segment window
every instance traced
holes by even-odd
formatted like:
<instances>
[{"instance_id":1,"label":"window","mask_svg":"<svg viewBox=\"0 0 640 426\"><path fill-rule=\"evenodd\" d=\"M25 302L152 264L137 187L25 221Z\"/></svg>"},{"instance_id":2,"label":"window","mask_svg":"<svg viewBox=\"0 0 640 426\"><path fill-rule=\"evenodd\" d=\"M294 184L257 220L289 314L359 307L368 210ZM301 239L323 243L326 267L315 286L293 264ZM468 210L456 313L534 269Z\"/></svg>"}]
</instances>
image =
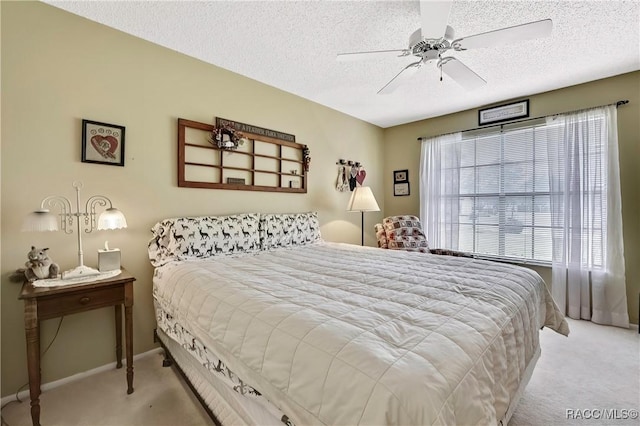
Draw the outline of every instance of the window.
<instances>
[{"instance_id":1,"label":"window","mask_svg":"<svg viewBox=\"0 0 640 426\"><path fill-rule=\"evenodd\" d=\"M543 119L513 125L509 128L465 132L447 140L440 139L436 162L440 180L438 198L430 201L439 203L440 212L436 216L438 229L431 234L437 235L435 243L440 247L461 250L484 256L527 262L549 264L553 259L552 240L555 231L552 218L552 196L563 196L552 191L551 179L563 179L567 176L564 169L553 163L553 174L549 171L550 159L557 161L564 129ZM591 168L590 173L598 173L599 164L603 161L600 146L589 146L587 154ZM603 248L594 241L594 248L591 252L597 264L601 260ZM601 188L606 184L606 172L593 193L594 199L602 196ZM596 229L601 218L592 218L597 220ZM595 123L596 132L599 125Z\"/></svg>"},{"instance_id":2,"label":"window","mask_svg":"<svg viewBox=\"0 0 640 426\"><path fill-rule=\"evenodd\" d=\"M430 244L434 247L463 250L485 257L523 263L537 263L551 266L552 294L560 309L573 318L590 319L598 323L629 327L626 297L623 231L618 157L617 106L623 102L558 115L474 132L455 133L437 136L422 142L420 185L421 218Z\"/></svg>"},{"instance_id":3,"label":"window","mask_svg":"<svg viewBox=\"0 0 640 426\"><path fill-rule=\"evenodd\" d=\"M459 194L446 195L455 198L459 201L459 250L508 258L551 261L551 241L550 196L547 154L544 134L535 127L484 135L463 135L461 147Z\"/></svg>"}]
</instances>

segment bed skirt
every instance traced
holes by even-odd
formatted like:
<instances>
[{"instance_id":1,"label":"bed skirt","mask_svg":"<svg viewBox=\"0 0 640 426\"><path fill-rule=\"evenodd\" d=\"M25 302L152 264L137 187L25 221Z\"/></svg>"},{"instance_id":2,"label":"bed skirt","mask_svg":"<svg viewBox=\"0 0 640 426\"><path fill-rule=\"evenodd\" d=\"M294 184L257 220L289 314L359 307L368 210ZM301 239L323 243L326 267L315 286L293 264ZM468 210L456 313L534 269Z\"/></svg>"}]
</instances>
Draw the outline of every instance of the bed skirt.
<instances>
[{"instance_id":1,"label":"bed skirt","mask_svg":"<svg viewBox=\"0 0 640 426\"><path fill-rule=\"evenodd\" d=\"M282 421L258 404L236 393L203 366L184 348L158 328L155 333L171 360L175 362L197 397L216 425L266 425L283 426Z\"/></svg>"}]
</instances>

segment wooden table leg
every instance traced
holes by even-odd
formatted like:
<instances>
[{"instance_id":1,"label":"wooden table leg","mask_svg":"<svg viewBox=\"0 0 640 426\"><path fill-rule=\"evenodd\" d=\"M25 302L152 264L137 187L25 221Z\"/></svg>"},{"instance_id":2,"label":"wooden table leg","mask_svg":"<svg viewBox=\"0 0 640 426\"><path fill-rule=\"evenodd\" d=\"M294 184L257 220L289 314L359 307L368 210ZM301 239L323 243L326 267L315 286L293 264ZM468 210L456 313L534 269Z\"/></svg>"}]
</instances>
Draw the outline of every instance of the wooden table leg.
<instances>
[{"instance_id":1,"label":"wooden table leg","mask_svg":"<svg viewBox=\"0 0 640 426\"><path fill-rule=\"evenodd\" d=\"M127 385L127 394L130 394L134 392L133 383L133 322L132 317L133 295L133 286L131 282L125 284L125 320L126 342Z\"/></svg>"},{"instance_id":2,"label":"wooden table leg","mask_svg":"<svg viewBox=\"0 0 640 426\"><path fill-rule=\"evenodd\" d=\"M36 301L27 299L25 302L25 324L27 353L28 369L29 385L31 405L31 416L33 426L40 426L40 402L39 397L41 393L40 386L41 381L40 360L39 325L37 314L37 305Z\"/></svg>"},{"instance_id":3,"label":"wooden table leg","mask_svg":"<svg viewBox=\"0 0 640 426\"><path fill-rule=\"evenodd\" d=\"M116 338L116 368L122 368L122 305L115 305L115 316Z\"/></svg>"}]
</instances>

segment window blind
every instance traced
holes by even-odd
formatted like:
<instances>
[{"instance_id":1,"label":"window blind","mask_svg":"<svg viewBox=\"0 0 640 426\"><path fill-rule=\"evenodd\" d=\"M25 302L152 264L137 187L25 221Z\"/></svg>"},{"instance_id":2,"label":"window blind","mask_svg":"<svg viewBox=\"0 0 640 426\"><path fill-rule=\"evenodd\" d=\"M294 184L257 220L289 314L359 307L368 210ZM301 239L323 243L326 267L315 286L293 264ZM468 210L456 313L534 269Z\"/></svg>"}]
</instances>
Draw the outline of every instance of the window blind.
<instances>
[{"instance_id":1,"label":"window blind","mask_svg":"<svg viewBox=\"0 0 640 426\"><path fill-rule=\"evenodd\" d=\"M488 130L463 132L462 138L445 144L441 148L440 233L443 237L442 246L491 257L550 263L553 257L552 246L554 225L560 222L552 218L552 201L562 206L563 194L551 191L553 187L564 187L559 184L576 173L593 175L588 181L599 186L587 203L605 203L606 174L603 169L602 147L596 144L567 148L562 145L563 133L569 130L550 121L535 120L517 126L498 128ZM594 237L590 256L600 262L604 249ZM564 160L575 155L585 158L577 163L585 165L578 170L567 170L564 164L576 164ZM602 117L592 120L588 132L599 132L602 128ZM595 227L604 230L606 220L602 217L589 217ZM564 210L560 207L553 215L562 215ZM587 140L606 140L606 138L583 138Z\"/></svg>"}]
</instances>

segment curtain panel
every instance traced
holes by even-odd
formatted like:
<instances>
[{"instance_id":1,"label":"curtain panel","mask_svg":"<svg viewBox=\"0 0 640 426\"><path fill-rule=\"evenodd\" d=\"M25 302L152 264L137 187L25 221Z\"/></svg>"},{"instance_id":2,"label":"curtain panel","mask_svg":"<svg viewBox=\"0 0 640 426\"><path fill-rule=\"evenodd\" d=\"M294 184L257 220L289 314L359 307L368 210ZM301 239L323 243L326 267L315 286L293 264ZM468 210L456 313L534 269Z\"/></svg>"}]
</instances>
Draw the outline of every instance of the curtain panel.
<instances>
[{"instance_id":1,"label":"curtain panel","mask_svg":"<svg viewBox=\"0 0 640 426\"><path fill-rule=\"evenodd\" d=\"M615 105L606 106L548 118L548 150L551 199L553 260L552 265L552 293L557 304L570 318L590 320L597 323L625 327L629 326L626 293L618 151L617 122L617 110Z\"/></svg>"},{"instance_id":2,"label":"curtain panel","mask_svg":"<svg viewBox=\"0 0 640 426\"><path fill-rule=\"evenodd\" d=\"M459 204L458 200L460 173L460 143L462 139L462 134L459 132L451 134L441 135L422 142L421 149L420 184L420 217L430 246L457 250L459 242L458 226Z\"/></svg>"},{"instance_id":3,"label":"curtain panel","mask_svg":"<svg viewBox=\"0 0 640 426\"><path fill-rule=\"evenodd\" d=\"M546 118L543 122L498 133L495 139L467 140L461 132L434 137L422 142L420 177L420 215L430 246L466 251L508 259L520 239L533 245L532 259L552 264L552 294L560 309L571 318L589 320L601 324L629 327L627 308L618 153L617 120L616 105L610 105ZM476 206L471 210L464 203L472 194L479 200L493 200L493 210L478 210L487 217L480 217ZM513 164L532 164L536 170L533 175L522 165L519 174L507 174ZM513 230L508 221L515 213L523 218L522 227ZM487 242L489 237L496 239L498 251L492 253ZM532 198L531 204L515 205L514 200L522 200ZM487 174L482 171L500 167L501 173ZM479 163L470 167L471 156ZM468 241L475 241L471 250ZM528 139L516 137L526 134ZM522 190L522 194L513 192L518 189ZM472 186L477 193L471 194Z\"/></svg>"}]
</instances>

